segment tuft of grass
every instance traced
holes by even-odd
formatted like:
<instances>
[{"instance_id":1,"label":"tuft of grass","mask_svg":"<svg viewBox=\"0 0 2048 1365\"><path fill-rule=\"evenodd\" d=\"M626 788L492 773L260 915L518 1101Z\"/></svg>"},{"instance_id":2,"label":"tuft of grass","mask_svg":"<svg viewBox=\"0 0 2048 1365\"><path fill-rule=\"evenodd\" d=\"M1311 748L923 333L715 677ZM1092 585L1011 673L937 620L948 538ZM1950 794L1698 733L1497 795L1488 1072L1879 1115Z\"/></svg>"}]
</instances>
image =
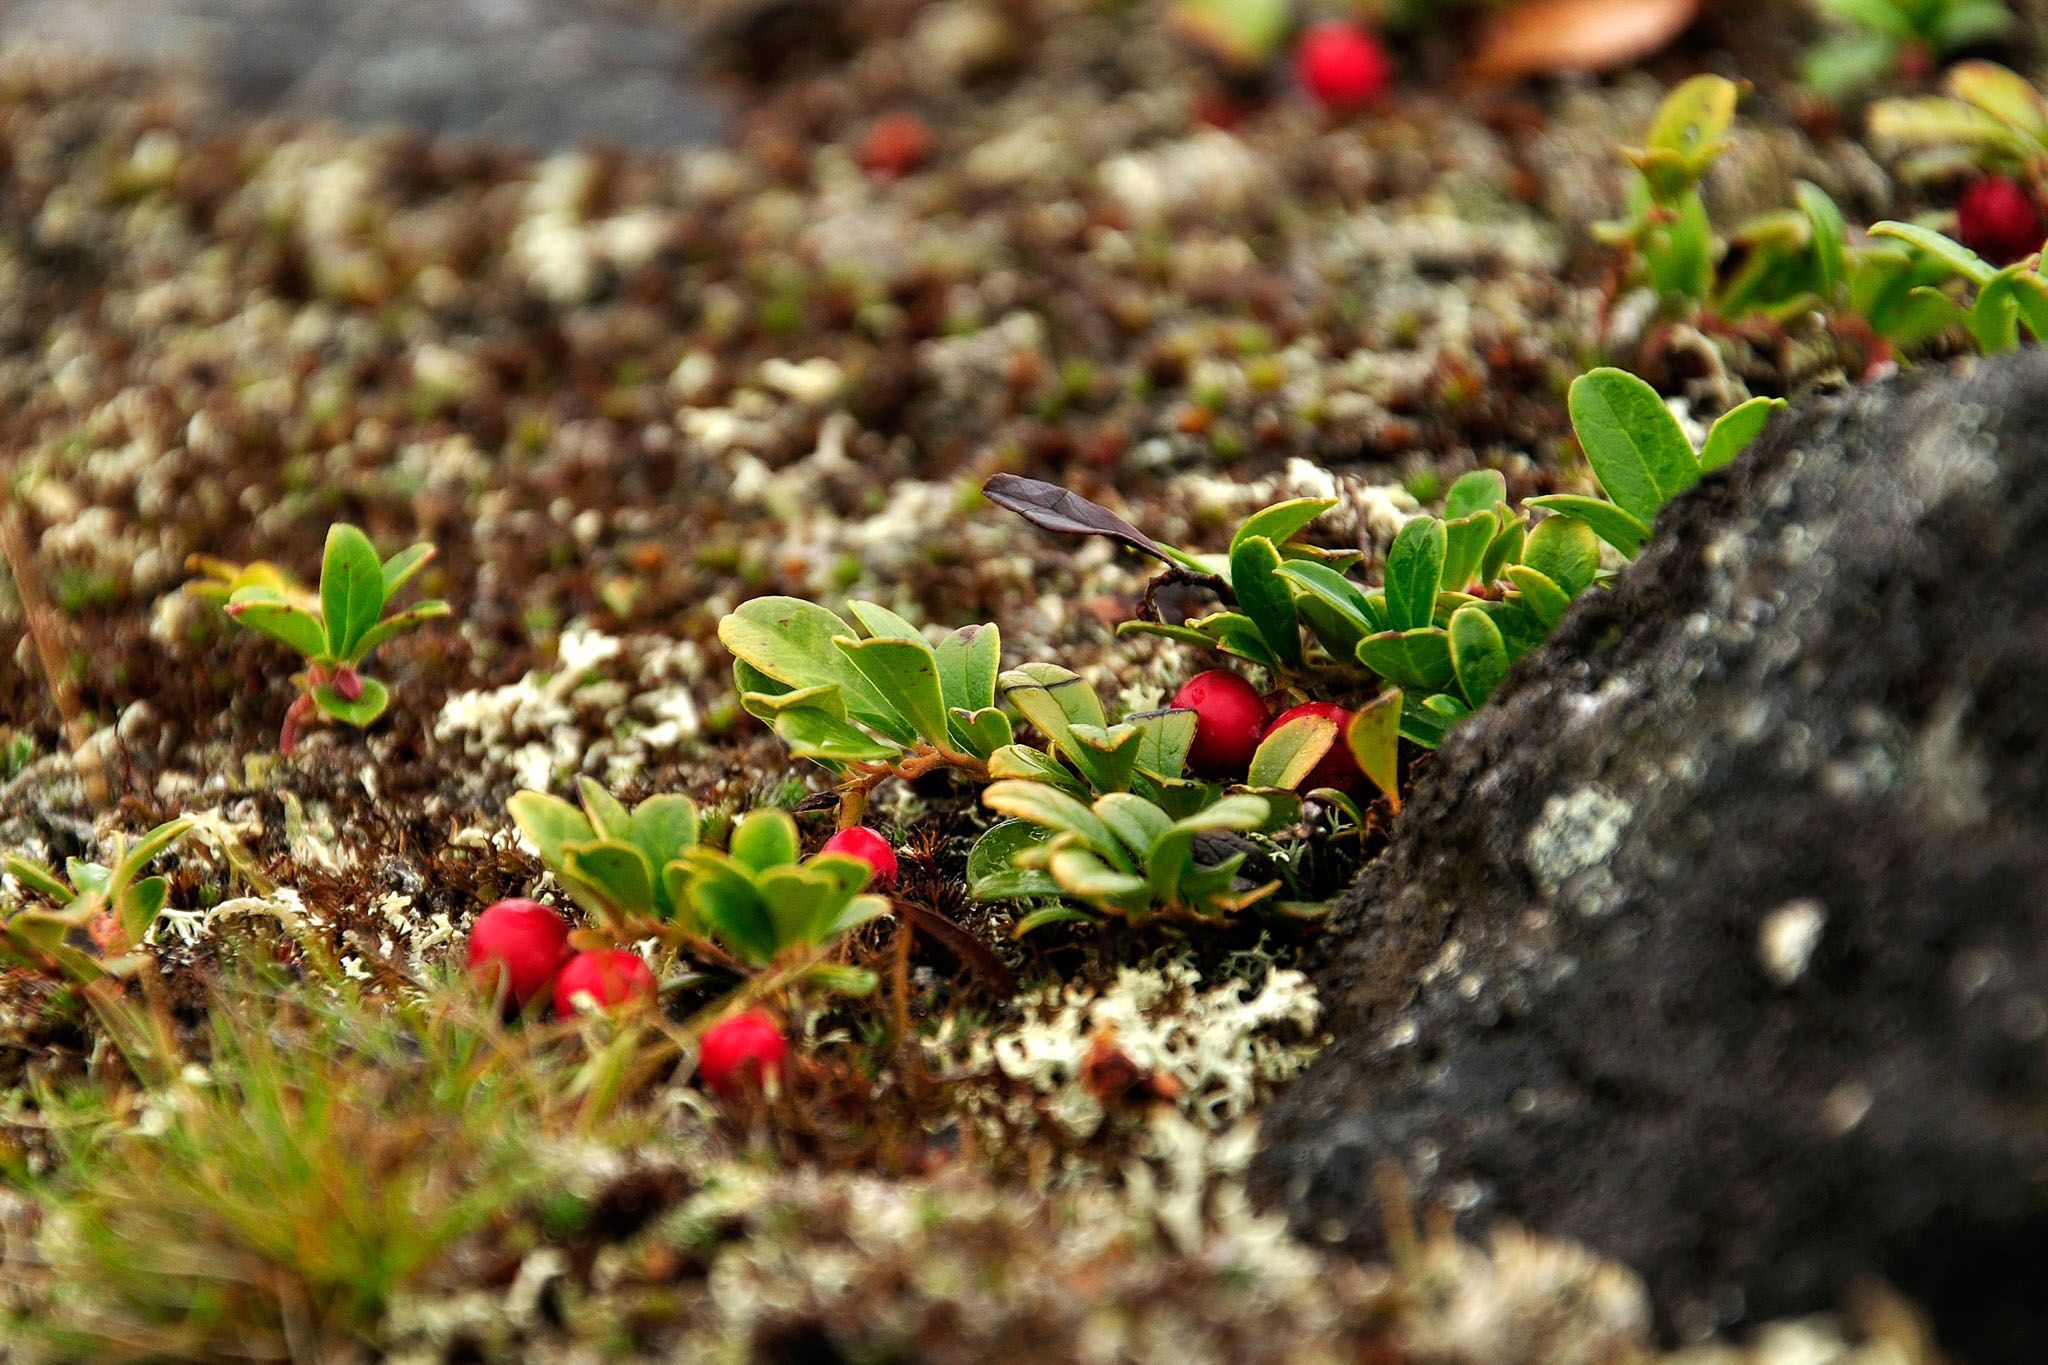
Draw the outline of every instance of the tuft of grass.
<instances>
[{"instance_id":1,"label":"tuft of grass","mask_svg":"<svg viewBox=\"0 0 2048 1365\"><path fill-rule=\"evenodd\" d=\"M13 1172L42 1211L35 1285L26 1311L0 1327L36 1360L319 1359L340 1343L370 1343L388 1301L465 1239L532 1202L552 1180L536 1149L590 1115L577 1111L572 1057L539 1030L508 1034L456 988L401 1002L292 988L222 994L210 1012L208 1064L188 1066L161 1090L116 1094L96 1086L43 1095L23 1124L40 1129L48 1158L43 1176Z\"/></svg>"}]
</instances>

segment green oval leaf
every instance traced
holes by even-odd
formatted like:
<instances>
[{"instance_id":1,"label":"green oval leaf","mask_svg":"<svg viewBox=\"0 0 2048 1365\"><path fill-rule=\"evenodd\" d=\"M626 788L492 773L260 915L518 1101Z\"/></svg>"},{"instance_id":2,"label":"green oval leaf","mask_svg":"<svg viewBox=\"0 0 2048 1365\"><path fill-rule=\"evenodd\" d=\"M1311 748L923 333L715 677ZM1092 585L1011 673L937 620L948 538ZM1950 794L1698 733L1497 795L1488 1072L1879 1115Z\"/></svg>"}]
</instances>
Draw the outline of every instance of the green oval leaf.
<instances>
[{"instance_id":1,"label":"green oval leaf","mask_svg":"<svg viewBox=\"0 0 2048 1365\"><path fill-rule=\"evenodd\" d=\"M1527 505L1575 517L1589 524L1598 536L1628 558L1637 555L1651 533L1646 524L1611 503L1578 495L1549 495L1530 499Z\"/></svg>"},{"instance_id":2,"label":"green oval leaf","mask_svg":"<svg viewBox=\"0 0 2048 1365\"><path fill-rule=\"evenodd\" d=\"M1599 566L1599 540L1590 523L1564 514L1546 517L1530 534L1522 558L1522 563L1543 575L1563 590L1568 597L1574 597L1594 581Z\"/></svg>"},{"instance_id":3,"label":"green oval leaf","mask_svg":"<svg viewBox=\"0 0 2048 1365\"><path fill-rule=\"evenodd\" d=\"M1398 786L1398 751L1399 725L1405 694L1397 688L1389 690L1357 710L1346 729L1345 742L1364 773L1389 800L1396 812L1400 805Z\"/></svg>"},{"instance_id":4,"label":"green oval leaf","mask_svg":"<svg viewBox=\"0 0 2048 1365\"><path fill-rule=\"evenodd\" d=\"M1337 725L1326 717L1304 714L1276 728L1261 740L1249 765L1246 782L1249 787L1293 790L1319 764L1338 739Z\"/></svg>"},{"instance_id":5,"label":"green oval leaf","mask_svg":"<svg viewBox=\"0 0 2048 1365\"><path fill-rule=\"evenodd\" d=\"M1647 525L1665 503L1699 479L1699 462L1676 419L1650 384L1624 371L1605 366L1581 376L1572 383L1567 400L1574 429L1604 491L1615 504Z\"/></svg>"},{"instance_id":6,"label":"green oval leaf","mask_svg":"<svg viewBox=\"0 0 2048 1365\"><path fill-rule=\"evenodd\" d=\"M320 582L320 595L329 651L336 658L347 659L356 641L376 624L382 613L384 599L382 570L374 548L361 530L344 522L331 526L327 537Z\"/></svg>"},{"instance_id":7,"label":"green oval leaf","mask_svg":"<svg viewBox=\"0 0 2048 1365\"><path fill-rule=\"evenodd\" d=\"M1390 548L1384 578L1386 613L1389 629L1397 632L1429 626L1441 584L1448 537L1442 522L1434 517L1420 516L1403 525Z\"/></svg>"},{"instance_id":8,"label":"green oval leaf","mask_svg":"<svg viewBox=\"0 0 2048 1365\"><path fill-rule=\"evenodd\" d=\"M1483 609L1466 606L1452 616L1449 628L1450 650L1459 686L1472 706L1482 705L1495 689L1508 670L1510 662L1505 642L1498 627Z\"/></svg>"}]
</instances>

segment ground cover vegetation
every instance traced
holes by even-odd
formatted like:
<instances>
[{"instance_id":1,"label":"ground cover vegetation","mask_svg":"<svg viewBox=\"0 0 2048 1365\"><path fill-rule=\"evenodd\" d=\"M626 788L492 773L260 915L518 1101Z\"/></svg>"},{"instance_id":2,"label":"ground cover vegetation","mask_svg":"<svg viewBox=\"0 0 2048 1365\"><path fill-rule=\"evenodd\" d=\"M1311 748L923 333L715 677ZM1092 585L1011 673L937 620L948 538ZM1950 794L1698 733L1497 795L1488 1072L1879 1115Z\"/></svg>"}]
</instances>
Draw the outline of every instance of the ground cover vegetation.
<instances>
[{"instance_id":1,"label":"ground cover vegetation","mask_svg":"<svg viewBox=\"0 0 2048 1365\"><path fill-rule=\"evenodd\" d=\"M1666 503L1734 459L1803 387L2048 336L2040 255L2048 114L2004 5L1831 4L1771 34L1682 5L1679 28L1601 61L1607 83L1444 95L1459 73L1532 74L1541 4L1350 7L942 2L831 25L830 43L765 73L744 24L715 41L744 112L730 147L534 157L407 136L210 124L159 81L24 58L0 80L9 568L0 757L0 1350L28 1359L844 1359L1623 1360L1653 1350L1642 1291L1621 1268L1532 1237L1475 1248L1404 1212L1391 1267L1355 1267L1291 1236L1242 1193L1257 1111L1323 1044L1310 965L1327 905L1379 846L1416 771L1569 611L1643 550ZM1786 1327L1778 1346L1841 1362L1933 1358L1907 1307L1876 1297L1862 1322ZM1770 1342L1696 1349L1689 1361L1772 1359Z\"/></svg>"}]
</instances>

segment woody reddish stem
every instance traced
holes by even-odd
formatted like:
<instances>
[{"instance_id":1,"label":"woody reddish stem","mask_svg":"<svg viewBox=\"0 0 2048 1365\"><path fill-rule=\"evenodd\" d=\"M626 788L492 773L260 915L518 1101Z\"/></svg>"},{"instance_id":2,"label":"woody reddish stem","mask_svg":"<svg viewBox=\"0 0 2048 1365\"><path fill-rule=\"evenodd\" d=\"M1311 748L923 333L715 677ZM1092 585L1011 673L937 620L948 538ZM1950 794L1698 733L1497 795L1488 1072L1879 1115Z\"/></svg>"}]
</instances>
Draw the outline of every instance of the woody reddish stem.
<instances>
[{"instance_id":1,"label":"woody reddish stem","mask_svg":"<svg viewBox=\"0 0 2048 1365\"><path fill-rule=\"evenodd\" d=\"M88 801L98 809L108 806L111 790L101 756L91 747L76 689L66 668L59 621L44 592L23 530L19 510L10 504L0 516L0 545L22 605L26 623L72 752L72 760Z\"/></svg>"}]
</instances>

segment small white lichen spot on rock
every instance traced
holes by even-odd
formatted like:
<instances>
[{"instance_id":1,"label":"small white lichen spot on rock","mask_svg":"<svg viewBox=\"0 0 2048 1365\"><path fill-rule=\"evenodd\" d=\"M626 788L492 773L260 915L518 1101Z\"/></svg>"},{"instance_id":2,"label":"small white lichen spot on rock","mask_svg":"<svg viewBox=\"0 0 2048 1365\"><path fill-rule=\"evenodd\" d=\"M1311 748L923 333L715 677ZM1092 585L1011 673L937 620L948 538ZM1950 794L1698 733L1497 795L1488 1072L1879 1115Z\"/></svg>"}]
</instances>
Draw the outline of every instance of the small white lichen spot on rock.
<instances>
[{"instance_id":1,"label":"small white lichen spot on rock","mask_svg":"<svg viewBox=\"0 0 2048 1365\"><path fill-rule=\"evenodd\" d=\"M1547 800L1538 821L1524 837L1522 850L1526 864L1545 896L1555 898L1569 877L1604 863L1617 847L1633 813L1629 805L1598 785L1588 784L1568 793L1555 794Z\"/></svg>"},{"instance_id":2,"label":"small white lichen spot on rock","mask_svg":"<svg viewBox=\"0 0 2048 1365\"><path fill-rule=\"evenodd\" d=\"M1790 987L1805 973L1819 944L1826 922L1826 908L1816 900L1805 898L1789 902L1769 913L1758 930L1758 957L1765 971L1778 986Z\"/></svg>"}]
</instances>

